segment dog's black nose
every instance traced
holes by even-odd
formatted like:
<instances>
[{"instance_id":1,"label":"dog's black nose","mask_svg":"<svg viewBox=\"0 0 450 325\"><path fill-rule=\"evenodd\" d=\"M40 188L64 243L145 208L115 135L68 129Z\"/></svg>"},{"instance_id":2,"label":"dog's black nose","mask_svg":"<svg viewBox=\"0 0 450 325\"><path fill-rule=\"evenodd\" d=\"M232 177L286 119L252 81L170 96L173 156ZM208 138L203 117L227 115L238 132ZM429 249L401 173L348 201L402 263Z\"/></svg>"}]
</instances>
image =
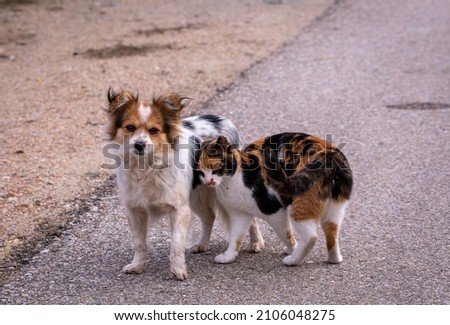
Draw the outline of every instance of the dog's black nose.
<instances>
[{"instance_id":1,"label":"dog's black nose","mask_svg":"<svg viewBox=\"0 0 450 325\"><path fill-rule=\"evenodd\" d=\"M145 148L146 144L143 142L137 142L134 145L134 147L137 151L139 154L142 154Z\"/></svg>"}]
</instances>

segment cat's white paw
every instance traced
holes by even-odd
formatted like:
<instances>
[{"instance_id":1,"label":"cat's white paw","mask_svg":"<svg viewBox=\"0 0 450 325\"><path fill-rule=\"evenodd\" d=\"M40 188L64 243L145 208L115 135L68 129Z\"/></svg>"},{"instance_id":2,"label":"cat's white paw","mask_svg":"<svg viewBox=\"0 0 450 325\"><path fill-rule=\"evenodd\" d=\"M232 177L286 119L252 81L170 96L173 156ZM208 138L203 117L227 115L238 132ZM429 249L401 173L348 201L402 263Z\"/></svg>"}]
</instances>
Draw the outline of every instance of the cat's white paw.
<instances>
[{"instance_id":1,"label":"cat's white paw","mask_svg":"<svg viewBox=\"0 0 450 325\"><path fill-rule=\"evenodd\" d=\"M225 264L233 262L236 258L237 254L230 254L222 253L224 254L217 255L214 260L216 261L214 262L221 264Z\"/></svg>"},{"instance_id":2,"label":"cat's white paw","mask_svg":"<svg viewBox=\"0 0 450 325\"><path fill-rule=\"evenodd\" d=\"M265 244L263 240L256 242L252 242L251 245L251 251L257 253L258 253L264 250Z\"/></svg>"},{"instance_id":3,"label":"cat's white paw","mask_svg":"<svg viewBox=\"0 0 450 325\"><path fill-rule=\"evenodd\" d=\"M331 253L328 257L328 263L333 264L337 264L341 263L343 259L341 255L340 254L336 255L331 255Z\"/></svg>"},{"instance_id":4,"label":"cat's white paw","mask_svg":"<svg viewBox=\"0 0 450 325\"><path fill-rule=\"evenodd\" d=\"M298 265L300 261L299 261L291 255L286 256L283 260L283 264L290 266L294 266Z\"/></svg>"},{"instance_id":5,"label":"cat's white paw","mask_svg":"<svg viewBox=\"0 0 450 325\"><path fill-rule=\"evenodd\" d=\"M130 274L139 274L143 272L145 268L145 263L130 263L124 267L122 271L125 273Z\"/></svg>"},{"instance_id":6,"label":"cat's white paw","mask_svg":"<svg viewBox=\"0 0 450 325\"><path fill-rule=\"evenodd\" d=\"M287 255L291 255L293 252L295 247L285 246L283 249L283 253Z\"/></svg>"},{"instance_id":7,"label":"cat's white paw","mask_svg":"<svg viewBox=\"0 0 450 325\"><path fill-rule=\"evenodd\" d=\"M208 250L208 246L206 245L202 245L200 242L199 244L195 244L190 247L189 250L192 253L199 253L206 252Z\"/></svg>"}]
</instances>

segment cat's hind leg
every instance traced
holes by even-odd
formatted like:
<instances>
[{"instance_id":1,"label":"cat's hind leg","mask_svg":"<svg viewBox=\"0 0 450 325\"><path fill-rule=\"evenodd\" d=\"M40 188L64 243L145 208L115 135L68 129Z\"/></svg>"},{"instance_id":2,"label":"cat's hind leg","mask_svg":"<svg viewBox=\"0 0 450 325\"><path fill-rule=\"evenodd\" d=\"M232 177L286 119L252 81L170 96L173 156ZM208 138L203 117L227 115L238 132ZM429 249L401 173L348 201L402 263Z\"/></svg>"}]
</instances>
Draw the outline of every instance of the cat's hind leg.
<instances>
[{"instance_id":1,"label":"cat's hind leg","mask_svg":"<svg viewBox=\"0 0 450 325\"><path fill-rule=\"evenodd\" d=\"M325 202L320 196L318 192L318 188L312 188L311 190L301 195L294 197L291 207L290 213L292 224L296 234L297 244L291 255L287 256L282 260L285 265L299 265L303 260L311 251L315 245L318 236L317 232L319 225L320 216L322 215Z\"/></svg>"},{"instance_id":2,"label":"cat's hind leg","mask_svg":"<svg viewBox=\"0 0 450 325\"><path fill-rule=\"evenodd\" d=\"M286 256L283 260L284 265L296 265L300 264L303 260L311 251L315 245L318 236L317 233L318 224L318 220L311 218L312 219L307 219L293 222L293 226L295 230L297 237L297 244L294 249L291 255Z\"/></svg>"},{"instance_id":3,"label":"cat's hind leg","mask_svg":"<svg viewBox=\"0 0 450 325\"><path fill-rule=\"evenodd\" d=\"M245 236L249 229L253 219L252 217L245 215L235 215L230 212L229 238L228 246L227 250L223 253L215 257L215 262L222 264L229 263L233 262L236 258L240 249Z\"/></svg>"},{"instance_id":4,"label":"cat's hind leg","mask_svg":"<svg viewBox=\"0 0 450 325\"><path fill-rule=\"evenodd\" d=\"M324 214L321 218L321 224L325 235L328 254L328 262L334 264L342 262L342 257L340 252L338 240L339 234L340 225L344 217L345 209L348 201L340 202L332 200L326 206Z\"/></svg>"},{"instance_id":5,"label":"cat's hind leg","mask_svg":"<svg viewBox=\"0 0 450 325\"><path fill-rule=\"evenodd\" d=\"M265 219L275 232L278 236L285 246L283 252L288 255L292 254L294 250L297 243L295 237L294 233L291 226L288 215L281 215L277 214L275 215L269 216Z\"/></svg>"}]
</instances>

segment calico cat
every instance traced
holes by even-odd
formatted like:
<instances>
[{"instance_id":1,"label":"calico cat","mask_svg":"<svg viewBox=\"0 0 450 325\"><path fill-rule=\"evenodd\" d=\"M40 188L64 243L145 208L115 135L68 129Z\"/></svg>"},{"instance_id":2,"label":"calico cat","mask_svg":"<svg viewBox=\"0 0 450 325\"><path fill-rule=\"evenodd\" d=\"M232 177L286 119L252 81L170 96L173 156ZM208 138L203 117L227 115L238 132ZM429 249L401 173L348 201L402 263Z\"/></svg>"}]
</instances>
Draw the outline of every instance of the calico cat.
<instances>
[{"instance_id":1,"label":"calico cat","mask_svg":"<svg viewBox=\"0 0 450 325\"><path fill-rule=\"evenodd\" d=\"M230 144L225 137L221 136L215 140L210 140L203 142L197 155L195 176L201 183L216 189L217 199L228 213L230 218L229 245L227 250L215 258L216 263L229 263L235 260L244 237L249 228L253 217L257 216L268 222L286 246L284 252L288 255L282 260L285 265L298 265L310 252L314 246L317 238L317 229L320 223L325 234L329 263L340 263L342 259L338 243L339 228L344 216L345 209L350 197L353 182L352 173L346 158L339 149L322 139L302 133L281 133L257 140L240 150Z\"/></svg>"}]
</instances>

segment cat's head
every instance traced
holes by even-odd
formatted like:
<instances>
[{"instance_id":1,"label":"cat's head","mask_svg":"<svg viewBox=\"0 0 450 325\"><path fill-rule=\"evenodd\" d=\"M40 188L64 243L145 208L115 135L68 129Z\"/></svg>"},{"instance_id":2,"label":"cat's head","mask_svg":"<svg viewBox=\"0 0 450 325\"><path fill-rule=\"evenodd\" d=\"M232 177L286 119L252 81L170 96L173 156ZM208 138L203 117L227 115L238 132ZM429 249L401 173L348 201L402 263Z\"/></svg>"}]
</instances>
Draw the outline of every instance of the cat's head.
<instances>
[{"instance_id":1,"label":"cat's head","mask_svg":"<svg viewBox=\"0 0 450 325\"><path fill-rule=\"evenodd\" d=\"M238 154L238 150L229 143L226 137L220 136L215 140L207 140L202 143L197 162L197 171L199 175L200 181L203 185L212 186L216 186L220 185L224 177L229 176L233 176L237 168L236 154Z\"/></svg>"}]
</instances>

